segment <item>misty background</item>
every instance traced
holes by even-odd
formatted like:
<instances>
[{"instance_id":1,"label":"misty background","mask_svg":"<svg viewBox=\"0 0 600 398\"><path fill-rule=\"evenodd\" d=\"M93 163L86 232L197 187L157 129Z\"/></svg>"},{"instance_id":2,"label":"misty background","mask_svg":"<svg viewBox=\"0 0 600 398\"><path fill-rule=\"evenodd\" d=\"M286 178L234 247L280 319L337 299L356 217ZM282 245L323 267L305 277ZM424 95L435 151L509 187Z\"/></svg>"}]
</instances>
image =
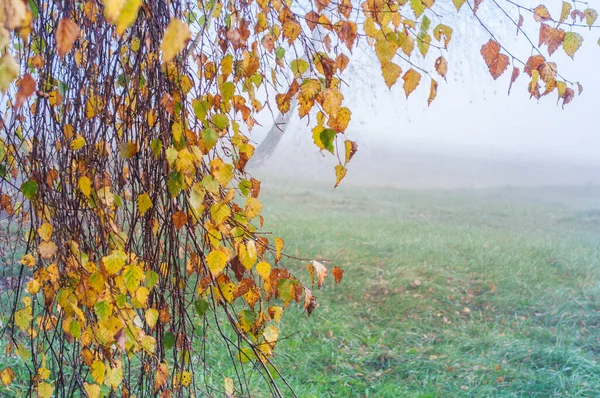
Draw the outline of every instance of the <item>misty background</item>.
<instances>
[{"instance_id":1,"label":"misty background","mask_svg":"<svg viewBox=\"0 0 600 398\"><path fill-rule=\"evenodd\" d=\"M600 182L600 140L596 117L600 95L598 30L575 28L585 39L573 61L560 47L550 58L544 45L541 52L548 60L558 63L559 73L567 79L582 84L584 92L564 107L557 100L556 91L538 100L529 98L527 87L530 77L522 72L508 95L512 64L496 82L490 75L480 53L480 47L490 39L490 34L479 24L466 4L457 15L451 2L437 3L436 10L442 18L432 20L432 27L441 21L455 30L447 52L431 47L424 61L416 48L411 61L432 71L435 58L443 54L449 64L447 82L434 72L430 75L439 82L437 98L427 107L430 78L423 75L420 86L406 100L401 78L391 90L385 86L377 59L363 38L360 46L351 56L351 66L343 74L345 103L353 112L346 136L358 143L359 150L349 165L344 184L372 184L388 186L450 188L513 185L567 185L596 184ZM311 127L314 123L314 116L304 119L292 118L274 155L263 166L251 172L263 178L297 176L312 180L335 182L333 167L337 161L328 153L321 153L312 141ZM514 56L525 62L529 56L537 54L523 35L517 35L515 26L492 1L483 1L477 14L496 37ZM255 142L260 142L272 124L274 114L263 112L252 136ZM524 29L537 46L539 25L535 22L531 13L523 9ZM534 7L541 3L546 5L554 18L558 19L562 2L554 1L523 1L524 5ZM500 4L516 22L519 10L504 0ZM405 72L409 66L399 61Z\"/></svg>"}]
</instances>

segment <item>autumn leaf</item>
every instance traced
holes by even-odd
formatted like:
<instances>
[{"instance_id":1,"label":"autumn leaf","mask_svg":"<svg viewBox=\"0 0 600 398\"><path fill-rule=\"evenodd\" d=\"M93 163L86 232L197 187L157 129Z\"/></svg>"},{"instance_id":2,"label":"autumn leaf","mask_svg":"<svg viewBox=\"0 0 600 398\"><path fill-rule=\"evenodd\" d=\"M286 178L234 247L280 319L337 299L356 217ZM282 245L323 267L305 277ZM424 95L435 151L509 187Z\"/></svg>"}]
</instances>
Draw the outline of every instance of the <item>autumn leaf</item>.
<instances>
[{"instance_id":1,"label":"autumn leaf","mask_svg":"<svg viewBox=\"0 0 600 398\"><path fill-rule=\"evenodd\" d=\"M167 63L174 59L177 54L183 50L191 38L191 33L187 24L178 19L172 19L166 29L160 47L163 54L163 63Z\"/></svg>"},{"instance_id":2,"label":"autumn leaf","mask_svg":"<svg viewBox=\"0 0 600 398\"><path fill-rule=\"evenodd\" d=\"M19 64L16 61L11 55L7 53L0 58L0 92L5 93L10 86L11 82L19 76L20 70Z\"/></svg>"},{"instance_id":3,"label":"autumn leaf","mask_svg":"<svg viewBox=\"0 0 600 398\"><path fill-rule=\"evenodd\" d=\"M4 386L9 386L13 381L15 377L15 373L12 368L7 367L1 370L0 373L0 379L2 382Z\"/></svg>"},{"instance_id":4,"label":"autumn leaf","mask_svg":"<svg viewBox=\"0 0 600 398\"><path fill-rule=\"evenodd\" d=\"M520 74L520 69L516 67L514 67L513 70L511 77L510 85L509 86L508 93L509 95L513 84L516 80Z\"/></svg>"},{"instance_id":5,"label":"autumn leaf","mask_svg":"<svg viewBox=\"0 0 600 398\"><path fill-rule=\"evenodd\" d=\"M27 99L35 92L36 88L36 83L32 76L28 73L26 73L23 78L19 81L18 90L16 96L15 108L20 108Z\"/></svg>"},{"instance_id":6,"label":"autumn leaf","mask_svg":"<svg viewBox=\"0 0 600 398\"><path fill-rule=\"evenodd\" d=\"M38 398L51 398L53 394L54 390L53 386L50 384L46 382L43 382L39 383L36 390L37 390L37 394Z\"/></svg>"},{"instance_id":7,"label":"autumn leaf","mask_svg":"<svg viewBox=\"0 0 600 398\"><path fill-rule=\"evenodd\" d=\"M75 41L79 36L80 32L80 28L76 23L71 20L67 18L63 18L59 20L55 35L56 41L56 47L57 53L61 58L71 51L72 48Z\"/></svg>"},{"instance_id":8,"label":"autumn leaf","mask_svg":"<svg viewBox=\"0 0 600 398\"><path fill-rule=\"evenodd\" d=\"M281 257L282 251L284 247L284 239L277 237L275 238L274 239L276 251L275 258L276 263L277 262L279 262Z\"/></svg>"},{"instance_id":9,"label":"autumn leaf","mask_svg":"<svg viewBox=\"0 0 600 398\"><path fill-rule=\"evenodd\" d=\"M97 384L90 384L86 382L84 384L84 389L88 397L89 398L100 398L101 390L101 386Z\"/></svg>"},{"instance_id":10,"label":"autumn leaf","mask_svg":"<svg viewBox=\"0 0 600 398\"><path fill-rule=\"evenodd\" d=\"M40 237L43 241L48 242L51 238L53 232L53 228L51 224L47 223L43 223L37 230L37 232Z\"/></svg>"},{"instance_id":11,"label":"autumn leaf","mask_svg":"<svg viewBox=\"0 0 600 398\"><path fill-rule=\"evenodd\" d=\"M345 166L341 164L335 165L336 182L334 186L335 189L340 183L345 176L347 172L347 170Z\"/></svg>"},{"instance_id":12,"label":"autumn leaf","mask_svg":"<svg viewBox=\"0 0 600 398\"><path fill-rule=\"evenodd\" d=\"M58 249L57 245L53 242L41 242L38 247L38 251L43 259L50 259L56 254Z\"/></svg>"},{"instance_id":13,"label":"autumn leaf","mask_svg":"<svg viewBox=\"0 0 600 398\"><path fill-rule=\"evenodd\" d=\"M570 14L572 7L571 3L564 1L562 3L561 15L560 16L559 24L564 22L566 19Z\"/></svg>"},{"instance_id":14,"label":"autumn leaf","mask_svg":"<svg viewBox=\"0 0 600 398\"><path fill-rule=\"evenodd\" d=\"M552 18L546 6L544 5L539 5L533 10L534 16L534 18L536 22L543 22L551 20Z\"/></svg>"},{"instance_id":15,"label":"autumn leaf","mask_svg":"<svg viewBox=\"0 0 600 398\"><path fill-rule=\"evenodd\" d=\"M402 72L402 70L400 66L392 62L387 62L381 65L382 74L384 78L386 84L390 89L395 84Z\"/></svg>"},{"instance_id":16,"label":"autumn leaf","mask_svg":"<svg viewBox=\"0 0 600 398\"><path fill-rule=\"evenodd\" d=\"M443 24L439 24L434 28L433 32L434 36L437 41L442 41L443 38L444 42L444 47L447 48L450 42L452 37L453 30L452 28L448 26Z\"/></svg>"},{"instance_id":17,"label":"autumn leaf","mask_svg":"<svg viewBox=\"0 0 600 398\"><path fill-rule=\"evenodd\" d=\"M504 54L500 54L500 46L495 40L491 40L481 48L481 53L485 61L492 76L495 80L499 77L504 73L508 66L509 62L508 56Z\"/></svg>"},{"instance_id":18,"label":"autumn leaf","mask_svg":"<svg viewBox=\"0 0 600 398\"><path fill-rule=\"evenodd\" d=\"M437 91L438 83L433 79L431 79L430 94L429 93L428 103L428 107L437 95Z\"/></svg>"},{"instance_id":19,"label":"autumn leaf","mask_svg":"<svg viewBox=\"0 0 600 398\"><path fill-rule=\"evenodd\" d=\"M116 20L116 31L119 36L123 35L127 28L133 24L137 18L138 12L143 0L125 0L124 4L120 11L119 15Z\"/></svg>"},{"instance_id":20,"label":"autumn leaf","mask_svg":"<svg viewBox=\"0 0 600 398\"><path fill-rule=\"evenodd\" d=\"M315 260L312 260L311 265L310 263L308 267L311 275L311 278L314 284L315 279L315 275L317 278L317 284L320 289L327 275L327 268L321 263Z\"/></svg>"},{"instance_id":21,"label":"autumn leaf","mask_svg":"<svg viewBox=\"0 0 600 398\"><path fill-rule=\"evenodd\" d=\"M110 274L115 274L119 272L123 267L127 260L127 255L123 251L119 250L114 250L111 254L102 258L102 262L106 270Z\"/></svg>"},{"instance_id":22,"label":"autumn leaf","mask_svg":"<svg viewBox=\"0 0 600 398\"><path fill-rule=\"evenodd\" d=\"M587 25L591 28L594 24L596 21L598 17L598 13L593 9L588 8L584 10L584 14L586 22Z\"/></svg>"},{"instance_id":23,"label":"autumn leaf","mask_svg":"<svg viewBox=\"0 0 600 398\"><path fill-rule=\"evenodd\" d=\"M215 276L219 275L225 268L228 260L227 255L223 251L219 250L212 250L206 258L206 262L209 269L211 273Z\"/></svg>"},{"instance_id":24,"label":"autumn leaf","mask_svg":"<svg viewBox=\"0 0 600 398\"><path fill-rule=\"evenodd\" d=\"M182 211L178 211L172 215L173 225L175 226L176 230L180 230L187 222L187 214Z\"/></svg>"},{"instance_id":25,"label":"autumn leaf","mask_svg":"<svg viewBox=\"0 0 600 398\"><path fill-rule=\"evenodd\" d=\"M455 5L456 10L459 11L461 7L462 7L466 0L452 0L454 5Z\"/></svg>"},{"instance_id":26,"label":"autumn leaf","mask_svg":"<svg viewBox=\"0 0 600 398\"><path fill-rule=\"evenodd\" d=\"M79 178L78 183L78 187L83 194L87 197L89 197L91 193L91 182L89 178L84 176Z\"/></svg>"},{"instance_id":27,"label":"autumn leaf","mask_svg":"<svg viewBox=\"0 0 600 398\"><path fill-rule=\"evenodd\" d=\"M448 66L447 62L444 57L441 56L436 59L434 66L437 72L442 78L446 79L447 72L448 68Z\"/></svg>"},{"instance_id":28,"label":"autumn leaf","mask_svg":"<svg viewBox=\"0 0 600 398\"><path fill-rule=\"evenodd\" d=\"M555 51L563 42L565 38L565 31L561 29L556 29L549 26L545 24L541 24L540 29L539 38L539 42L538 46L541 46L543 44L547 44L549 54L552 55Z\"/></svg>"},{"instance_id":29,"label":"autumn leaf","mask_svg":"<svg viewBox=\"0 0 600 398\"><path fill-rule=\"evenodd\" d=\"M403 86L406 96L406 98L416 89L420 82L421 74L412 68L404 74L403 78L404 82Z\"/></svg>"},{"instance_id":30,"label":"autumn leaf","mask_svg":"<svg viewBox=\"0 0 600 398\"><path fill-rule=\"evenodd\" d=\"M343 277L344 272L340 267L334 266L333 270L332 271L332 275L333 275L335 280L338 284L342 282L341 281Z\"/></svg>"},{"instance_id":31,"label":"autumn leaf","mask_svg":"<svg viewBox=\"0 0 600 398\"><path fill-rule=\"evenodd\" d=\"M578 49L579 49L583 42L583 37L579 34L575 32L566 32L564 40L562 44L564 51L573 59L575 54Z\"/></svg>"},{"instance_id":32,"label":"autumn leaf","mask_svg":"<svg viewBox=\"0 0 600 398\"><path fill-rule=\"evenodd\" d=\"M358 150L358 146L356 142L350 140L346 140L345 143L345 164L347 164L352 158L357 151Z\"/></svg>"},{"instance_id":33,"label":"autumn leaf","mask_svg":"<svg viewBox=\"0 0 600 398\"><path fill-rule=\"evenodd\" d=\"M138 210L142 216L152 207L152 202L150 197L148 193L144 193L140 195L139 195L137 199Z\"/></svg>"},{"instance_id":34,"label":"autumn leaf","mask_svg":"<svg viewBox=\"0 0 600 398\"><path fill-rule=\"evenodd\" d=\"M153 308L151 308L145 311L145 318L146 322L150 328L151 329L153 329L157 322L159 318L159 311Z\"/></svg>"}]
</instances>

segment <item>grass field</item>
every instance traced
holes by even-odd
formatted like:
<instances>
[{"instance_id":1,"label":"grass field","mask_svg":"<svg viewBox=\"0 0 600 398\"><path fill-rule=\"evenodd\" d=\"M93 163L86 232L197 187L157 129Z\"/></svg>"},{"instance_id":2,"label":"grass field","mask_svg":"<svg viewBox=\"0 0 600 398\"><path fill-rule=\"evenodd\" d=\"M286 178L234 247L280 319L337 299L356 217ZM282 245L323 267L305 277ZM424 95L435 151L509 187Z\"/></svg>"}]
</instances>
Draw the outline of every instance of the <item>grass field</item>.
<instances>
[{"instance_id":1,"label":"grass field","mask_svg":"<svg viewBox=\"0 0 600 398\"><path fill-rule=\"evenodd\" d=\"M555 396L600 396L600 189L592 187L550 188L509 188L472 191L421 191L343 187L334 192L328 187L296 188L271 182L262 189L268 209L266 226L285 238L288 252L305 256L322 256L345 268L343 284L337 286L331 278L323 290L316 292L320 305L309 319L289 313L284 317L283 334L293 334L280 343L277 363L284 368L299 397L342 397ZM308 272L298 265L297 272L308 278Z\"/></svg>"},{"instance_id":2,"label":"grass field","mask_svg":"<svg viewBox=\"0 0 600 398\"><path fill-rule=\"evenodd\" d=\"M600 396L600 187L540 188L512 188L430 191L342 187L334 192L329 185L292 186L287 183L264 182L262 196L265 205L266 229L285 239L288 254L329 260L346 270L341 286L329 278L324 289L315 292L320 304L309 319L295 304L284 316L275 360L299 397L381 397ZM13 366L24 380L28 374L19 359L0 357L0 367ZM28 389L26 384L0 390L0 396L18 396ZM287 263L305 281L310 280L304 263ZM216 351L213 356L227 370L227 354ZM253 386L255 397L267 397L264 386ZM222 386L221 375L213 381Z\"/></svg>"}]
</instances>

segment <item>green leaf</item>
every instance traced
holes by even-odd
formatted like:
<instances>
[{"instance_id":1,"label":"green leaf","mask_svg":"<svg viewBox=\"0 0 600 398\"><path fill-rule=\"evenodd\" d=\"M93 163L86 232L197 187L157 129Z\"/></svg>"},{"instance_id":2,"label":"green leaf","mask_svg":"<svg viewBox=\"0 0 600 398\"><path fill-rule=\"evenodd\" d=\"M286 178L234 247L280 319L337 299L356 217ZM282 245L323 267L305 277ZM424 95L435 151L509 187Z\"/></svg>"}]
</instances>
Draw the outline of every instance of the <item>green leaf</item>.
<instances>
[{"instance_id":1,"label":"green leaf","mask_svg":"<svg viewBox=\"0 0 600 398\"><path fill-rule=\"evenodd\" d=\"M36 196L38 192L38 185L35 181L31 180L28 180L22 184L21 189L25 197L30 200L33 200Z\"/></svg>"},{"instance_id":2,"label":"green leaf","mask_svg":"<svg viewBox=\"0 0 600 398\"><path fill-rule=\"evenodd\" d=\"M163 342L164 340L164 346L165 350L168 350L174 346L175 344L176 339L174 334L171 332L166 332L164 335Z\"/></svg>"},{"instance_id":3,"label":"green leaf","mask_svg":"<svg viewBox=\"0 0 600 398\"><path fill-rule=\"evenodd\" d=\"M320 138L324 148L333 154L334 153L334 149L333 142L336 134L334 130L332 129L324 129L320 134Z\"/></svg>"},{"instance_id":4,"label":"green leaf","mask_svg":"<svg viewBox=\"0 0 600 398\"><path fill-rule=\"evenodd\" d=\"M229 124L229 120L227 116L223 114L215 114L212 118L213 123L217 128L221 130L225 129L228 125Z\"/></svg>"},{"instance_id":5,"label":"green leaf","mask_svg":"<svg viewBox=\"0 0 600 398\"><path fill-rule=\"evenodd\" d=\"M220 89L222 96L225 101L228 101L232 99L235 93L235 87L234 83L230 82L225 82L221 85L221 89Z\"/></svg>"},{"instance_id":6,"label":"green leaf","mask_svg":"<svg viewBox=\"0 0 600 398\"><path fill-rule=\"evenodd\" d=\"M204 142L207 151L211 150L216 144L219 138L219 136L214 129L210 128L208 128L203 130L202 134L202 138Z\"/></svg>"},{"instance_id":7,"label":"green leaf","mask_svg":"<svg viewBox=\"0 0 600 398\"><path fill-rule=\"evenodd\" d=\"M39 15L39 9L35 0L29 0L28 3L29 3L29 7L31 11L33 19L34 20L38 19Z\"/></svg>"},{"instance_id":8,"label":"green leaf","mask_svg":"<svg viewBox=\"0 0 600 398\"><path fill-rule=\"evenodd\" d=\"M146 272L146 287L150 290L157 284L159 277L158 273L155 272L150 270Z\"/></svg>"},{"instance_id":9,"label":"green leaf","mask_svg":"<svg viewBox=\"0 0 600 398\"><path fill-rule=\"evenodd\" d=\"M195 302L195 308L197 312L200 317L203 317L209 307L209 303L207 301L200 299Z\"/></svg>"},{"instance_id":10,"label":"green leaf","mask_svg":"<svg viewBox=\"0 0 600 398\"><path fill-rule=\"evenodd\" d=\"M81 327L78 321L74 318L71 321L69 328L69 334L70 334L75 338L79 338L81 335Z\"/></svg>"},{"instance_id":11,"label":"green leaf","mask_svg":"<svg viewBox=\"0 0 600 398\"><path fill-rule=\"evenodd\" d=\"M285 49L281 47L278 47L275 51L276 57L280 60L284 58L285 54Z\"/></svg>"},{"instance_id":12,"label":"green leaf","mask_svg":"<svg viewBox=\"0 0 600 398\"><path fill-rule=\"evenodd\" d=\"M160 156L160 155L162 148L163 145L161 140L159 138L153 139L150 144L150 147L156 159L157 158Z\"/></svg>"},{"instance_id":13,"label":"green leaf","mask_svg":"<svg viewBox=\"0 0 600 398\"><path fill-rule=\"evenodd\" d=\"M107 320L111 313L109 304L104 300L99 300L94 306L94 311L101 322Z\"/></svg>"},{"instance_id":14,"label":"green leaf","mask_svg":"<svg viewBox=\"0 0 600 398\"><path fill-rule=\"evenodd\" d=\"M124 268L123 277L124 282L127 289L132 294L139 286L142 279L144 275L142 268L136 265L132 265Z\"/></svg>"},{"instance_id":15,"label":"green leaf","mask_svg":"<svg viewBox=\"0 0 600 398\"><path fill-rule=\"evenodd\" d=\"M206 118L207 111L210 107L209 103L206 101L194 100L192 103L193 110L195 115L200 121L204 121Z\"/></svg>"}]
</instances>

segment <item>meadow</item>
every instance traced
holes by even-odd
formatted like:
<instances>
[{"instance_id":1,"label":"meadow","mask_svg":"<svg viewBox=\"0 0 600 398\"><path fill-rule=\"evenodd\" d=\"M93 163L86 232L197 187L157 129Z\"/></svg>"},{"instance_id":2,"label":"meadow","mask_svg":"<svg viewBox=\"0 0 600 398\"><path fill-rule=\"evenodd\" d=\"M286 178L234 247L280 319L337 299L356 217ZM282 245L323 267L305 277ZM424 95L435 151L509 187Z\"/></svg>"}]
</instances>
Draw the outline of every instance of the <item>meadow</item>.
<instances>
[{"instance_id":1,"label":"meadow","mask_svg":"<svg viewBox=\"0 0 600 398\"><path fill-rule=\"evenodd\" d=\"M339 286L330 276L322 289L313 291L320 303L309 318L296 303L283 317L275 361L299 397L496 397L600 396L600 186L536 188L494 188L466 190L419 190L345 185L333 191L331 185L299 184L270 180L263 184L265 228L284 238L287 253L340 266L346 272ZM226 375L232 373L225 350L216 343L208 345L215 366ZM27 379L27 371L21 360L13 356L0 359L0 367L12 366L20 379ZM0 386L0 396L23 396L28 386L16 383L8 388ZM290 261L285 264L306 281L310 279L305 262ZM269 396L257 376L250 382L254 397ZM215 385L222 385L222 375L216 373L208 377Z\"/></svg>"},{"instance_id":2,"label":"meadow","mask_svg":"<svg viewBox=\"0 0 600 398\"><path fill-rule=\"evenodd\" d=\"M340 286L330 279L322 290L316 292L320 305L309 318L286 313L282 327L290 336L280 342L277 360L300 397L379 397L600 396L600 187L502 188L471 190L409 190L343 186L334 191L328 186L297 187L273 182L262 189L267 203L267 227L286 239L286 249L293 254L327 259L346 270ZM308 272L300 265L295 268L308 279Z\"/></svg>"}]
</instances>

